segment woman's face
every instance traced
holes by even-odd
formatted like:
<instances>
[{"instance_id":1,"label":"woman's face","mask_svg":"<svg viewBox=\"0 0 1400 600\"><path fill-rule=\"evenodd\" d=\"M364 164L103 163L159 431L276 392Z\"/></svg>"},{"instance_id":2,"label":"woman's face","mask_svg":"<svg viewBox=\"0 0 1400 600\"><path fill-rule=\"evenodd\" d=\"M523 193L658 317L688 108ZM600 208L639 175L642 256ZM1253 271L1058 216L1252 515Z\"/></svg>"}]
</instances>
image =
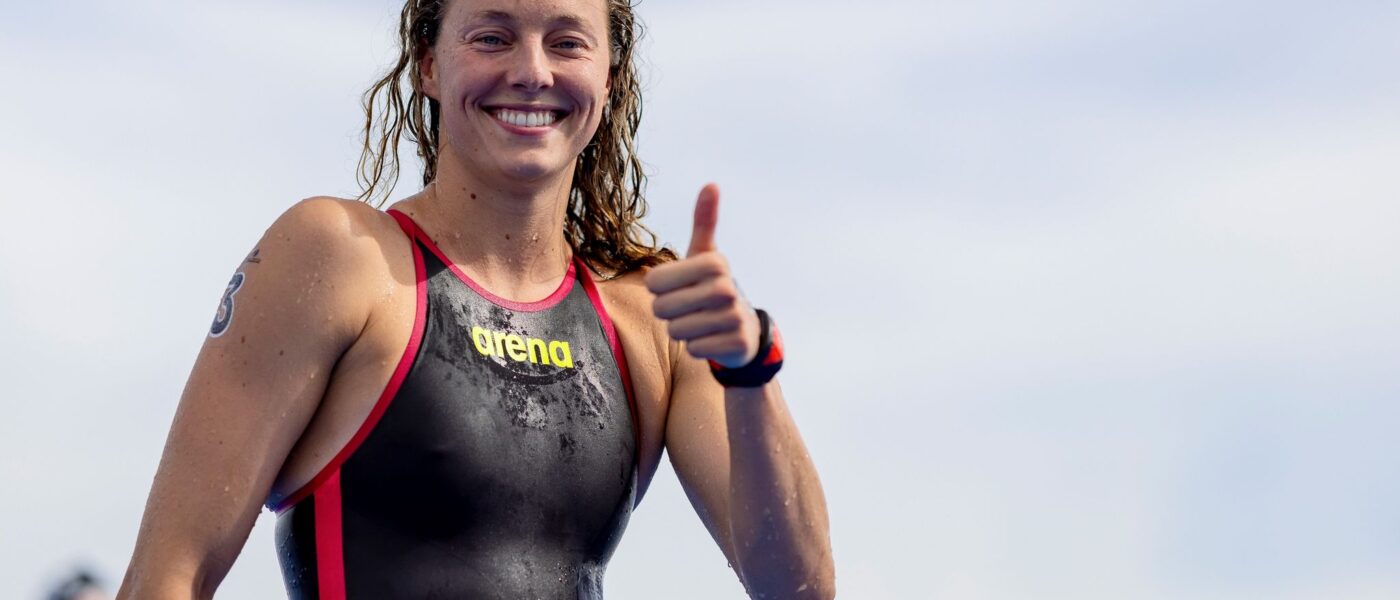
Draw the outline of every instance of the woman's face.
<instances>
[{"instance_id":1,"label":"woman's face","mask_svg":"<svg viewBox=\"0 0 1400 600\"><path fill-rule=\"evenodd\" d=\"M424 92L441 104L441 142L450 146L468 170L486 178L504 177L515 181L532 181L558 174L569 168L595 133L609 94L609 37L605 0L450 0L435 46L425 56L422 64Z\"/></svg>"}]
</instances>

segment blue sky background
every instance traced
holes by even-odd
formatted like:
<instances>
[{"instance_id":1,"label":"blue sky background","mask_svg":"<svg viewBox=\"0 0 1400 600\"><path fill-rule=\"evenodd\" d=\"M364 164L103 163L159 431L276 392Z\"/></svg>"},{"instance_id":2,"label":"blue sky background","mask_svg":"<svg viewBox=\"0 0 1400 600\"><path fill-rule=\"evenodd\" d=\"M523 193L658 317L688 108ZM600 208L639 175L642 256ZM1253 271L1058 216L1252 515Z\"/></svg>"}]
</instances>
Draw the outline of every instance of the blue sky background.
<instances>
[{"instance_id":1,"label":"blue sky background","mask_svg":"<svg viewBox=\"0 0 1400 600\"><path fill-rule=\"evenodd\" d=\"M673 247L686 247L695 192L708 180L724 188L719 240L750 297L780 318L791 355L782 382L826 485L842 598L1380 599L1400 597L1400 141L1400 3L1377 1L915 2L645 1L638 11L649 27L642 155L651 168L652 225ZM229 274L276 216L300 197L353 193L359 94L391 57L394 1L72 1L0 6L0 173L0 369L6 385L0 403L0 598L37 598L48 579L78 561L120 578L178 396ZM665 467L614 558L606 585L613 598L715 599L743 594ZM263 599L283 593L265 513L219 596Z\"/></svg>"}]
</instances>

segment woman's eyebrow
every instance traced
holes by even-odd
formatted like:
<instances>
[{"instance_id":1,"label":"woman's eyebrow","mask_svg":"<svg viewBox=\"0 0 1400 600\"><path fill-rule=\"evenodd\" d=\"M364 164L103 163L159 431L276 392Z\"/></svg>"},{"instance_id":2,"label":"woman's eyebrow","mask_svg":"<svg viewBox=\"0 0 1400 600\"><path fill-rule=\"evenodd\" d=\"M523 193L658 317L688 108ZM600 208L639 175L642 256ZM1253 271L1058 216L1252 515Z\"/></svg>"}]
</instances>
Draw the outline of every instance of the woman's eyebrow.
<instances>
[{"instance_id":1,"label":"woman's eyebrow","mask_svg":"<svg viewBox=\"0 0 1400 600\"><path fill-rule=\"evenodd\" d=\"M581 17L570 13L566 13L550 18L551 27L564 27L576 29L589 33L593 33L587 21ZM481 21L501 22L513 25L517 23L516 17L508 12L496 10L484 10L471 14L468 19L469 23Z\"/></svg>"},{"instance_id":2,"label":"woman's eyebrow","mask_svg":"<svg viewBox=\"0 0 1400 600\"><path fill-rule=\"evenodd\" d=\"M556 26L563 25L584 30L588 30L588 25L586 21L580 17L572 14L563 14L555 17L551 20L551 24Z\"/></svg>"},{"instance_id":3,"label":"woman's eyebrow","mask_svg":"<svg viewBox=\"0 0 1400 600\"><path fill-rule=\"evenodd\" d=\"M468 22L485 21L496 21L510 23L516 22L514 16L507 12L495 10L483 10L472 14L468 18Z\"/></svg>"}]
</instances>

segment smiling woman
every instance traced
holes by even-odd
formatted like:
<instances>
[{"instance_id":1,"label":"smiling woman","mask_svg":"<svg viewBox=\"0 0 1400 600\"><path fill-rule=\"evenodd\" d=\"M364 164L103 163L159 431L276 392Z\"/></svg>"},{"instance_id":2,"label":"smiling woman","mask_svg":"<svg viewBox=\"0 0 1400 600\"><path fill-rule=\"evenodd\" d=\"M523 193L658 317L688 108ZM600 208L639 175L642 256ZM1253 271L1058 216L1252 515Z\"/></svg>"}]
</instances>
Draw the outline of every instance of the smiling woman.
<instances>
[{"instance_id":1,"label":"smiling woman","mask_svg":"<svg viewBox=\"0 0 1400 600\"><path fill-rule=\"evenodd\" d=\"M592 66L597 66L596 52L607 50L607 97L597 117L596 134L577 154L565 232L570 244L595 265L618 273L676 258L669 249L655 247L654 239L640 221L647 211L643 193L645 176L634 145L642 113L642 101L634 57L635 46L643 31L628 0L598 0L606 5L607 21L601 33L579 14L559 15L560 25L571 25L576 36L587 30L587 38L552 40L564 56L585 55L591 51ZM364 189L359 199L377 203L393 190L401 168L396 148L404 136L416 143L425 187L437 178L442 103L421 84L427 63L419 58L430 56L442 33L447 0L409 1L403 9L399 31L400 54L396 63L365 95L366 120L359 175ZM512 24L510 12L485 10L472 15L484 29L448 33L456 41L473 43L481 56L501 55L512 43L505 26ZM529 106L498 116L503 122L520 124ZM551 107L550 115L560 120L571 112L565 107ZM468 33L477 36L471 40L463 39ZM516 132L528 136L528 129Z\"/></svg>"},{"instance_id":2,"label":"smiling woman","mask_svg":"<svg viewBox=\"0 0 1400 600\"><path fill-rule=\"evenodd\" d=\"M774 376L782 366L781 339L772 320L741 297L714 242L719 191L706 185L696 203L694 235L684 260L660 246L641 224L643 178L633 145L641 107L631 57L638 29L629 3L612 0L411 0L401 13L401 60L367 94L362 200L388 195L398 174L397 141L405 135L418 144L426 187L382 212L365 202L315 197L295 205L273 224L233 278L179 404L120 598L210 597L240 551L261 505L277 512L277 550L288 592L292 598L602 598L604 570L665 449L699 516L751 594L765 598L829 598L835 593L823 490Z\"/></svg>"}]
</instances>

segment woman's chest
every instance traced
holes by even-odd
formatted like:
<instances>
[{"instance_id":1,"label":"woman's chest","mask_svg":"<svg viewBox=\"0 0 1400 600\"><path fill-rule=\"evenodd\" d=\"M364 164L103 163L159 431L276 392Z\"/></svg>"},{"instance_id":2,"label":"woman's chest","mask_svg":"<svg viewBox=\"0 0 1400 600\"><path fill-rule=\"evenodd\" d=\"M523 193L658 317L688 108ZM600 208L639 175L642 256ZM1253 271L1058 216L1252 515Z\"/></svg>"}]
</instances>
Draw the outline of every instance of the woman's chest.
<instances>
[{"instance_id":1,"label":"woman's chest","mask_svg":"<svg viewBox=\"0 0 1400 600\"><path fill-rule=\"evenodd\" d=\"M392 435L394 449L411 440L430 442L432 454L460 445L471 457L547 455L563 462L615 455L624 445L643 493L658 465L662 450L670 386L670 345L650 312L650 297L643 287L616 281L578 282L576 288L546 310L520 311L496 305L455 282L450 273L427 271L422 287L405 286L380 307L379 314L337 365L320 410L285 463L273 496L300 488L338 455L346 459L359 451L352 446Z\"/></svg>"}]
</instances>

